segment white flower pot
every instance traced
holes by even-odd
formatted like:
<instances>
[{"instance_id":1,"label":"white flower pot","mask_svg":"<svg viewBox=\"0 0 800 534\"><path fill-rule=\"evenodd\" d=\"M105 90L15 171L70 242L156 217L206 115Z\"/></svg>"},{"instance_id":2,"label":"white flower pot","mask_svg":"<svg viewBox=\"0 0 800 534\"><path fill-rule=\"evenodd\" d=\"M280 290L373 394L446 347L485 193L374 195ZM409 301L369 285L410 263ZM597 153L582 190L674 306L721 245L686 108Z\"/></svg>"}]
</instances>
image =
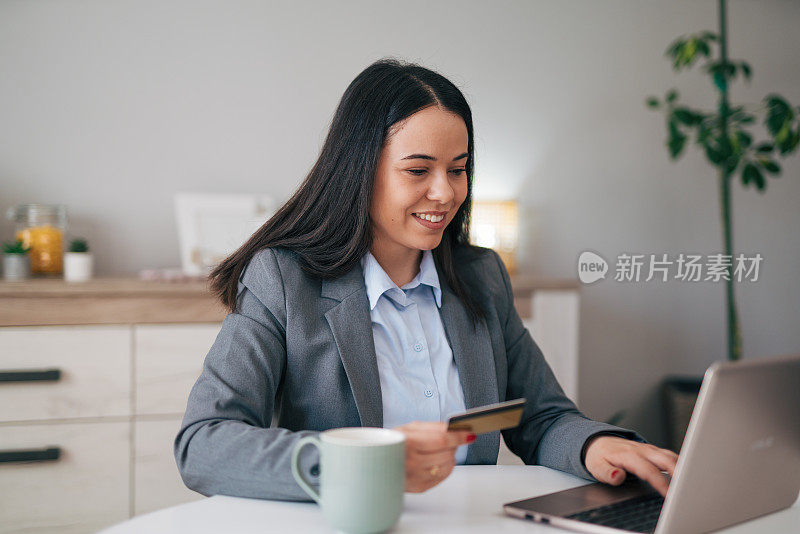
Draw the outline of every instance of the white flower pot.
<instances>
[{"instance_id":1,"label":"white flower pot","mask_svg":"<svg viewBox=\"0 0 800 534\"><path fill-rule=\"evenodd\" d=\"M92 278L93 270L93 258L92 254L85 252L66 252L64 255L64 280L70 282L79 282L86 281Z\"/></svg>"},{"instance_id":2,"label":"white flower pot","mask_svg":"<svg viewBox=\"0 0 800 534\"><path fill-rule=\"evenodd\" d=\"M24 280L30 277L30 259L28 254L3 254L3 266L4 278L9 281L13 281Z\"/></svg>"}]
</instances>

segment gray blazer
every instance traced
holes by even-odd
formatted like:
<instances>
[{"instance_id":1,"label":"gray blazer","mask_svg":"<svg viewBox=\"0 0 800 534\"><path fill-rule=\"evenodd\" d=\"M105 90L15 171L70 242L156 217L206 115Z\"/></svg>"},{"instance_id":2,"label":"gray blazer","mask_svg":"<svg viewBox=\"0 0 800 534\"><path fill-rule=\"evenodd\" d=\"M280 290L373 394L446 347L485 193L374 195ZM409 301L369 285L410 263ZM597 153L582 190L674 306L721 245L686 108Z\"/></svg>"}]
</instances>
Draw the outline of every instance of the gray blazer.
<instances>
[{"instance_id":1,"label":"gray blazer","mask_svg":"<svg viewBox=\"0 0 800 534\"><path fill-rule=\"evenodd\" d=\"M272 247L257 253L240 276L237 312L228 315L204 362L203 371L189 394L186 413L174 444L175 459L186 486L200 493L287 500L310 500L291 475L290 461L294 445L301 437L332 428L350 426L382 426L382 398L367 295L360 263L340 278L322 281L303 272L295 252ZM488 249L456 251L456 264L461 276L487 314L475 330L464 307L440 275L442 294L440 314L457 366L467 408L523 397L528 401L519 427L502 431L507 446L527 464L539 464L591 479L581 460L582 448L589 437L603 431L641 440L635 433L585 418L563 392L537 346L515 310L509 276L497 253ZM481 435L468 448L466 464L495 464L498 456L500 431ZM319 454L315 447L303 448L300 467L312 481L319 473Z\"/></svg>"}]
</instances>

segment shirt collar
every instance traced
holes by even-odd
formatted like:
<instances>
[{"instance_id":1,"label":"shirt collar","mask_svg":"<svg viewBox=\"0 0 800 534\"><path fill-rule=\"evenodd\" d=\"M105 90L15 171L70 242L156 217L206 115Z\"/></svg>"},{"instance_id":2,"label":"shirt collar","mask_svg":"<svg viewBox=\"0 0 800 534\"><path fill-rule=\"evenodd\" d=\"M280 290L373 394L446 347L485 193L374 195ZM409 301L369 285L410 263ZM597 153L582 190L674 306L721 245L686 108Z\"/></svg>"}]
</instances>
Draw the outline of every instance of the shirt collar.
<instances>
[{"instance_id":1,"label":"shirt collar","mask_svg":"<svg viewBox=\"0 0 800 534\"><path fill-rule=\"evenodd\" d=\"M371 310L375 308L379 299L385 292L389 291L399 296L401 289L411 289L422 284L430 286L433 292L437 307L441 308L441 288L433 256L430 250L424 250L420 266L420 270L415 277L400 289L385 272L373 255L369 251L362 257L361 261L367 293Z\"/></svg>"}]
</instances>

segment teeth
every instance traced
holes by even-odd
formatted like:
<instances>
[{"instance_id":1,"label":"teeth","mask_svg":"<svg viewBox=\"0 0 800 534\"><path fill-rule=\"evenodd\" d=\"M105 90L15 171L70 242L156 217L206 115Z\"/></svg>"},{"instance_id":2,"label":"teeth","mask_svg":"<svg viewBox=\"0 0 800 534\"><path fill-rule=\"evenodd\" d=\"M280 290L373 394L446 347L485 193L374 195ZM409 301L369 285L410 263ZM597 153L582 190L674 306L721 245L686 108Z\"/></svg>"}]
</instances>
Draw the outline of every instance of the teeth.
<instances>
[{"instance_id":1,"label":"teeth","mask_svg":"<svg viewBox=\"0 0 800 534\"><path fill-rule=\"evenodd\" d=\"M434 223L439 222L445 217L442 215L439 216L427 214L420 214L414 213L415 216L419 218L427 220Z\"/></svg>"}]
</instances>

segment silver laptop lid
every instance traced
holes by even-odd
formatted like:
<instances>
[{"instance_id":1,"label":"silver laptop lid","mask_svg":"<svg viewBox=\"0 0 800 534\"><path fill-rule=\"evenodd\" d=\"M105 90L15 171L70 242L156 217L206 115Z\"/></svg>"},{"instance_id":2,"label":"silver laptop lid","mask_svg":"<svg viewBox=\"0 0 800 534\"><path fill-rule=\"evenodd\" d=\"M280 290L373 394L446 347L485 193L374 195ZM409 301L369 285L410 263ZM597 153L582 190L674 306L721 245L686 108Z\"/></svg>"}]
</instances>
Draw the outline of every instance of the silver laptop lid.
<instances>
[{"instance_id":1,"label":"silver laptop lid","mask_svg":"<svg viewBox=\"0 0 800 534\"><path fill-rule=\"evenodd\" d=\"M800 487L800 355L776 358L717 363L708 369L691 419L672 481L655 533L699 533L718 529L791 506L797 498Z\"/></svg>"}]
</instances>

